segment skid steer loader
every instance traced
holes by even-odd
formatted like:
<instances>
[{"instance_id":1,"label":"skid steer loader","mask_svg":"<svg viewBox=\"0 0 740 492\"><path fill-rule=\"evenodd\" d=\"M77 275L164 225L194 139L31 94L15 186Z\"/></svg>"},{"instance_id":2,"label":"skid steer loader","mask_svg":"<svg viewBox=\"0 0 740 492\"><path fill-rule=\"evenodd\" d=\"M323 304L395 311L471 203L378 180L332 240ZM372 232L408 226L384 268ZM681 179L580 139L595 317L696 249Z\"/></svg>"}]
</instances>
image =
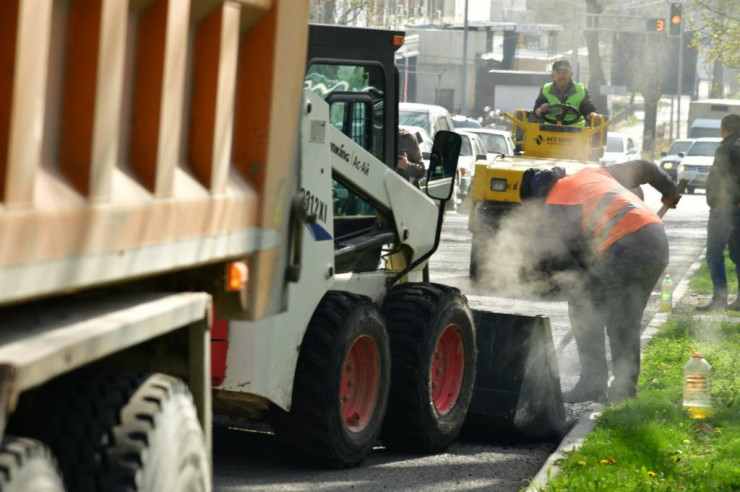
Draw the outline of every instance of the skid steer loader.
<instances>
[{"instance_id":1,"label":"skid steer loader","mask_svg":"<svg viewBox=\"0 0 740 492\"><path fill-rule=\"evenodd\" d=\"M214 411L233 420L267 419L276 433L295 454L317 465L338 468L357 465L380 439L387 448L429 453L443 451L458 436L467 417L491 426L494 419L504 419L543 435L559 428L563 415L557 369L542 351L555 354L546 320L505 317L494 319L471 310L464 295L456 288L430 282L427 263L439 244L445 204L451 196L461 142L457 134L442 131L436 135L426 179L417 188L394 170L397 156L398 102L398 75L394 60L395 51L403 44L404 32L311 25L295 172L295 180L286 263L283 296L274 313L231 322L220 333L220 356L214 356ZM512 342L505 334L517 330L517 346L532 352L505 381L492 382L485 374L476 387L476 369L481 359L476 340L482 336L490 356ZM536 383L522 390L523 380L532 381L547 381L549 398L541 398ZM469 413L473 402L479 410Z\"/></svg>"}]
</instances>

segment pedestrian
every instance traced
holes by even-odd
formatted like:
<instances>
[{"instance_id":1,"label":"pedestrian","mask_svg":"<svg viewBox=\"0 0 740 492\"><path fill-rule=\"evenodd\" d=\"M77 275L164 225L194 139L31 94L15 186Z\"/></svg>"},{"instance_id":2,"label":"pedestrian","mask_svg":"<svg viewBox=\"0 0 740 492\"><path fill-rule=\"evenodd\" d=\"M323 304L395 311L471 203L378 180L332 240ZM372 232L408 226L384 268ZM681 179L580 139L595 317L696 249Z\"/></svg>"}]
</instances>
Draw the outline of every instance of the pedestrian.
<instances>
[{"instance_id":1,"label":"pedestrian","mask_svg":"<svg viewBox=\"0 0 740 492\"><path fill-rule=\"evenodd\" d=\"M410 132L404 129L399 129L398 134L398 153L396 171L412 183L417 186L419 185L419 180L423 178L426 174L426 169L423 163L423 157L416 137Z\"/></svg>"},{"instance_id":2,"label":"pedestrian","mask_svg":"<svg viewBox=\"0 0 740 492\"><path fill-rule=\"evenodd\" d=\"M706 198L710 211L707 227L706 259L713 286L713 295L710 303L697 307L698 311L711 311L725 309L740 310L740 296L728 306L728 293L724 251L729 246L729 257L735 265L736 275L740 280L740 114L727 114L720 121L720 135L723 139L715 153L714 162L710 169L706 185Z\"/></svg>"},{"instance_id":3,"label":"pedestrian","mask_svg":"<svg viewBox=\"0 0 740 492\"><path fill-rule=\"evenodd\" d=\"M553 63L551 75L553 82L549 82L543 85L535 102L534 114L541 119L548 111L551 105L567 104L578 109L585 119L578 119L576 115L571 113L565 115L564 123L573 126L584 126L596 113L596 109L590 98L589 92L583 84L572 80L572 70L569 60L563 59Z\"/></svg>"},{"instance_id":4,"label":"pedestrian","mask_svg":"<svg viewBox=\"0 0 740 492\"><path fill-rule=\"evenodd\" d=\"M642 314L653 289L668 263L669 252L666 234L661 219L628 189L649 183L663 195L662 202L674 209L679 200L673 180L652 161L636 160L596 168L587 168L567 177L563 168L539 171L533 168L525 172L520 190L520 198L536 206L544 201L543 212L537 225L536 256L551 266L574 273L575 280L567 287L569 316L580 362L580 377L574 388L563 395L566 402L603 401L607 395L608 369L606 356L604 328L609 336L614 380L608 388L608 401L617 402L635 395L640 366L640 334Z\"/></svg>"}]
</instances>

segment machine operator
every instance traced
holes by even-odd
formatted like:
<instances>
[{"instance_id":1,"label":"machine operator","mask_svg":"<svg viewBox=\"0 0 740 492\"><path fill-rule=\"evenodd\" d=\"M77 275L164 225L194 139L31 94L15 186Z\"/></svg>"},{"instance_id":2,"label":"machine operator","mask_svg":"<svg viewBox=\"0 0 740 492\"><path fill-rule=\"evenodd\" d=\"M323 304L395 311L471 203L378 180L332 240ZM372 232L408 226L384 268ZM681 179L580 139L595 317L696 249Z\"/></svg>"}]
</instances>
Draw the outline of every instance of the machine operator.
<instances>
[{"instance_id":1,"label":"machine operator","mask_svg":"<svg viewBox=\"0 0 740 492\"><path fill-rule=\"evenodd\" d=\"M588 91L583 84L572 80L572 70L569 60L561 59L553 63L551 75L553 82L549 82L543 85L535 102L534 109L535 115L540 118L547 113L551 105L562 104L567 104L576 108L584 116L585 120L576 121L577 117L572 113L566 115L564 123L574 126L584 126L596 112L596 108L592 102Z\"/></svg>"}]
</instances>

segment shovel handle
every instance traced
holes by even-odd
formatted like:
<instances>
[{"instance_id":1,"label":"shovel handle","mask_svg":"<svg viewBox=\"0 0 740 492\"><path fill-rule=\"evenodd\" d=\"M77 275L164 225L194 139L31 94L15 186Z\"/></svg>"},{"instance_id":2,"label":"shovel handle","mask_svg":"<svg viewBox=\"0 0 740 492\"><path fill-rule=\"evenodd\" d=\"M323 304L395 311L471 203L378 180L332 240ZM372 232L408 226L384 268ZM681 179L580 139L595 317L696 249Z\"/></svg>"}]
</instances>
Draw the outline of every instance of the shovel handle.
<instances>
[{"instance_id":1,"label":"shovel handle","mask_svg":"<svg viewBox=\"0 0 740 492\"><path fill-rule=\"evenodd\" d=\"M688 181L687 179L681 179L678 184L676 190L676 195L681 195L685 189L686 185L687 185ZM669 208L665 203L656 214L661 218L665 215Z\"/></svg>"}]
</instances>

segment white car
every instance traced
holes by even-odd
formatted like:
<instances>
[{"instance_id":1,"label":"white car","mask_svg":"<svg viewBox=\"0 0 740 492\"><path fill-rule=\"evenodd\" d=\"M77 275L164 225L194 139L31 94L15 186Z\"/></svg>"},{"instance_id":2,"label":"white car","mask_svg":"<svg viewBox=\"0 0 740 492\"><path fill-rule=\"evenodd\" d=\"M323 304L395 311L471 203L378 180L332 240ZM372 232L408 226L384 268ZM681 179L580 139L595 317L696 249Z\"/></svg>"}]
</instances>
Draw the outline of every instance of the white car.
<instances>
[{"instance_id":1,"label":"white car","mask_svg":"<svg viewBox=\"0 0 740 492\"><path fill-rule=\"evenodd\" d=\"M443 107L434 105L415 103L402 103L399 103L399 125L412 126L417 126L421 127L433 138L437 131L442 130L454 131L454 127L452 119L449 112Z\"/></svg>"},{"instance_id":2,"label":"white car","mask_svg":"<svg viewBox=\"0 0 740 492\"><path fill-rule=\"evenodd\" d=\"M625 133L609 132L608 134L603 156L598 161L602 163L617 163L624 162L639 158L639 153L635 146L631 137Z\"/></svg>"},{"instance_id":3,"label":"white car","mask_svg":"<svg viewBox=\"0 0 740 492\"><path fill-rule=\"evenodd\" d=\"M714 161L714 155L722 140L721 138L697 138L692 144L686 152L678 167L678 180L687 179L686 193L692 194L696 188L705 188L708 175L711 167Z\"/></svg>"},{"instance_id":4,"label":"white car","mask_svg":"<svg viewBox=\"0 0 740 492\"><path fill-rule=\"evenodd\" d=\"M510 131L499 130L487 128L470 128L465 131L476 134L482 141L486 149L488 156L488 160L493 159L496 155L513 156L515 153L515 145L512 139Z\"/></svg>"},{"instance_id":5,"label":"white car","mask_svg":"<svg viewBox=\"0 0 740 492\"><path fill-rule=\"evenodd\" d=\"M479 136L474 133L467 131L456 131L462 138L462 144L458 161L458 169L460 173L459 190L460 199L464 199L470 192L476 162L481 161L487 161L488 157L485 146Z\"/></svg>"}]
</instances>

